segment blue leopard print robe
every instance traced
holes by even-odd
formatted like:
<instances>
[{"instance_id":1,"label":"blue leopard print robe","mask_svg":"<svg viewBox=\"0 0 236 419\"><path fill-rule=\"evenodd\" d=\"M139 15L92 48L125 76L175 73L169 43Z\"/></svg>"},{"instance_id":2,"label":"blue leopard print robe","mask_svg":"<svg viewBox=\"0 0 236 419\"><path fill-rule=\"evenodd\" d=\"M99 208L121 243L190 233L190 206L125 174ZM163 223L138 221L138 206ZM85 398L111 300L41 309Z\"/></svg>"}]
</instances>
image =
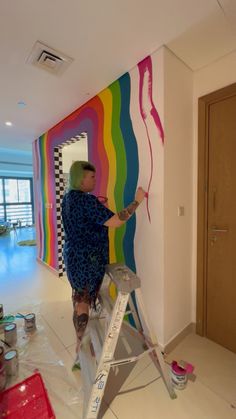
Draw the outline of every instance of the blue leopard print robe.
<instances>
[{"instance_id":1,"label":"blue leopard print robe","mask_svg":"<svg viewBox=\"0 0 236 419\"><path fill-rule=\"evenodd\" d=\"M95 196L78 190L71 190L64 195L62 203L62 218L65 236L65 241L63 255L66 268L67 276L73 290L87 294L89 303L95 303L96 297L105 273L105 265L109 263L109 252L108 229L103 224L115 214L99 202Z\"/></svg>"}]
</instances>

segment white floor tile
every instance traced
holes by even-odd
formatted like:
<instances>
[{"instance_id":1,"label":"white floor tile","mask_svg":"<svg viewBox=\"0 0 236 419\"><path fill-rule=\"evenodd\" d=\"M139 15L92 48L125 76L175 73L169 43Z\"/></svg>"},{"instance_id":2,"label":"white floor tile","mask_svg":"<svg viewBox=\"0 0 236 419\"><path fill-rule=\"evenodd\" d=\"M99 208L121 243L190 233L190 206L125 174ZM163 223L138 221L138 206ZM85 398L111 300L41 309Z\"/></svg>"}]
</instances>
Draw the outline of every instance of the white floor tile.
<instances>
[{"instance_id":1,"label":"white floor tile","mask_svg":"<svg viewBox=\"0 0 236 419\"><path fill-rule=\"evenodd\" d=\"M236 354L235 354L212 341L194 334L191 334L184 339L180 345L168 356L167 360L172 360L174 359L178 361L183 360L187 361L195 365L195 373L198 380L228 402L233 402L236 398Z\"/></svg>"},{"instance_id":2,"label":"white floor tile","mask_svg":"<svg viewBox=\"0 0 236 419\"><path fill-rule=\"evenodd\" d=\"M110 406L112 410L118 418L127 419L133 418L138 419L155 419L159 417L167 419L227 419L236 418L236 411L228 404L200 382L193 383L189 382L187 388L182 391L176 391L177 395L177 399L171 400L161 378L157 376L154 366L151 364L128 386L122 390Z\"/></svg>"},{"instance_id":3,"label":"white floor tile","mask_svg":"<svg viewBox=\"0 0 236 419\"><path fill-rule=\"evenodd\" d=\"M56 334L65 347L68 347L72 345L76 342L76 338L72 318L72 304L70 299L66 301L60 301L46 302L41 304L41 313L47 323L51 329L53 329Z\"/></svg>"}]
</instances>

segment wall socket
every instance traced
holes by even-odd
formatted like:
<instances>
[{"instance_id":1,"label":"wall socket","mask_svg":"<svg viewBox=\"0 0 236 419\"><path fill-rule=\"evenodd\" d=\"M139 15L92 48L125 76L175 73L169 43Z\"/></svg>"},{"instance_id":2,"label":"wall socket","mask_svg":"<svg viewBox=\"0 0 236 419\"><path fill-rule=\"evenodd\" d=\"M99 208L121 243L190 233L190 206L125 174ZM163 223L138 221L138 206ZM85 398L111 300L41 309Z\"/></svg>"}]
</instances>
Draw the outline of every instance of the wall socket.
<instances>
[{"instance_id":1,"label":"wall socket","mask_svg":"<svg viewBox=\"0 0 236 419\"><path fill-rule=\"evenodd\" d=\"M185 214L185 210L184 206L178 206L178 216L184 216Z\"/></svg>"},{"instance_id":2,"label":"wall socket","mask_svg":"<svg viewBox=\"0 0 236 419\"><path fill-rule=\"evenodd\" d=\"M45 208L52 209L53 208L53 204L51 203L45 203Z\"/></svg>"}]
</instances>

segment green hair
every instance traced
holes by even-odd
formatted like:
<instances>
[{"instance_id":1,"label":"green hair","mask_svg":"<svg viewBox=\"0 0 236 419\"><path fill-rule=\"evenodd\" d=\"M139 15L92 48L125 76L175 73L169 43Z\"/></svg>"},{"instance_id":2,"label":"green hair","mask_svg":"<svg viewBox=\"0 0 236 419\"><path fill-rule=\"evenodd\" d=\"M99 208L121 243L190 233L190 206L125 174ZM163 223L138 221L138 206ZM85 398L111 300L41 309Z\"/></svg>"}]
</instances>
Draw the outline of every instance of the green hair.
<instances>
[{"instance_id":1,"label":"green hair","mask_svg":"<svg viewBox=\"0 0 236 419\"><path fill-rule=\"evenodd\" d=\"M69 177L69 190L80 190L82 180L83 180L84 175L84 171L86 170L95 172L96 170L95 168L90 162L86 161L74 161L70 168Z\"/></svg>"}]
</instances>

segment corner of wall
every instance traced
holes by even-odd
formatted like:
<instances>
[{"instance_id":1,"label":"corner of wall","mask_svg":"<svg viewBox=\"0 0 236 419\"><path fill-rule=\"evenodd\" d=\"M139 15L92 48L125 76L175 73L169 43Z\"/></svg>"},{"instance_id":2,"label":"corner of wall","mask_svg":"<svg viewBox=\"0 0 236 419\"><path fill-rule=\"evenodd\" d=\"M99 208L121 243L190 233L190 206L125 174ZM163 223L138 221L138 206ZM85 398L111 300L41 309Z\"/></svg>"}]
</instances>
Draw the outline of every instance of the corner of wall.
<instances>
[{"instance_id":1,"label":"corner of wall","mask_svg":"<svg viewBox=\"0 0 236 419\"><path fill-rule=\"evenodd\" d=\"M167 48L164 48L164 114L166 139L164 155L164 343L168 342L175 336L188 324L192 322L192 196L193 192L192 177L193 128L193 72Z\"/></svg>"}]
</instances>

